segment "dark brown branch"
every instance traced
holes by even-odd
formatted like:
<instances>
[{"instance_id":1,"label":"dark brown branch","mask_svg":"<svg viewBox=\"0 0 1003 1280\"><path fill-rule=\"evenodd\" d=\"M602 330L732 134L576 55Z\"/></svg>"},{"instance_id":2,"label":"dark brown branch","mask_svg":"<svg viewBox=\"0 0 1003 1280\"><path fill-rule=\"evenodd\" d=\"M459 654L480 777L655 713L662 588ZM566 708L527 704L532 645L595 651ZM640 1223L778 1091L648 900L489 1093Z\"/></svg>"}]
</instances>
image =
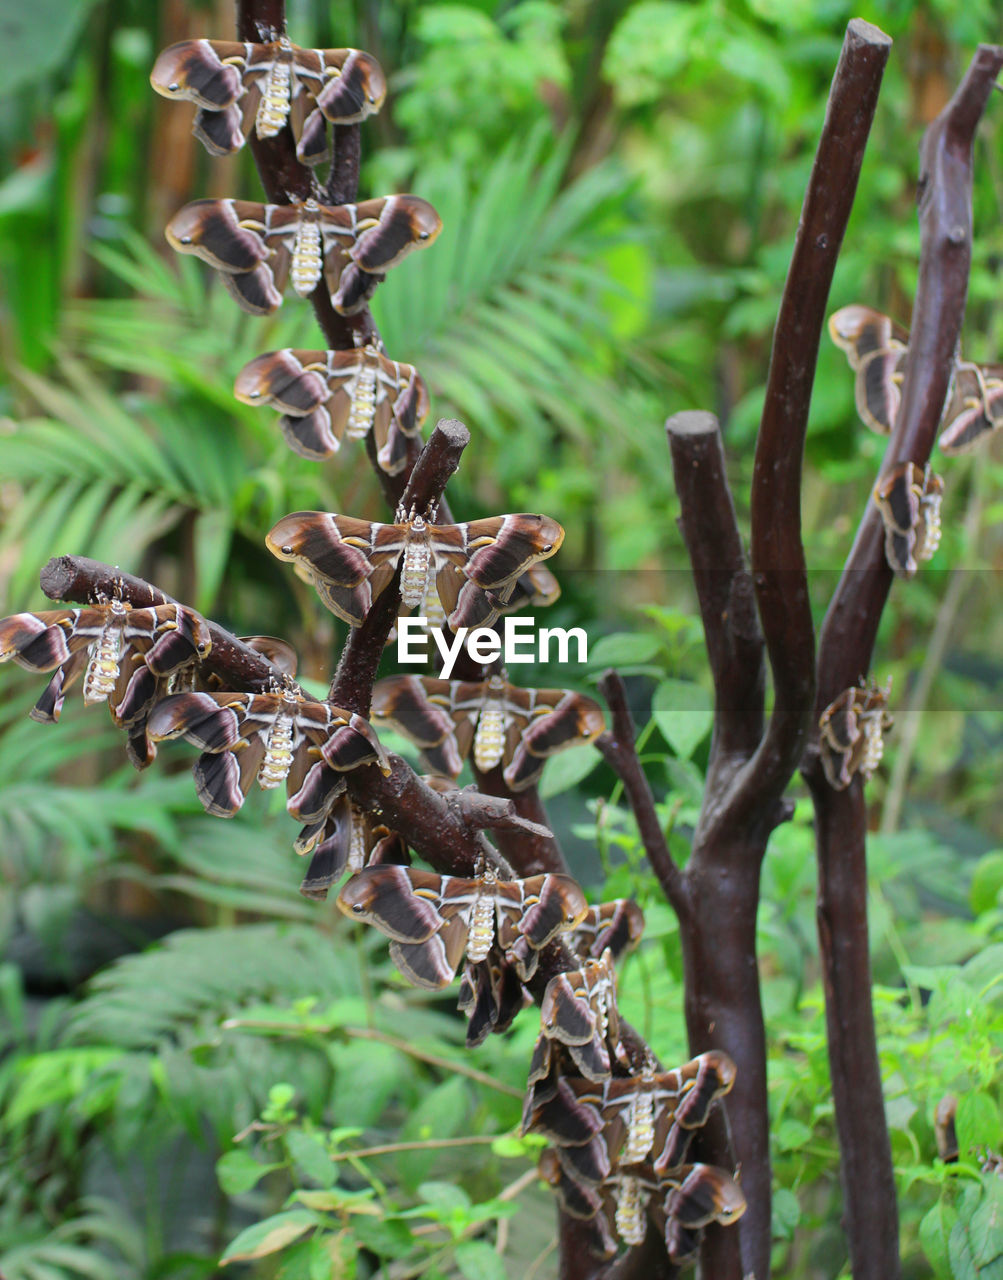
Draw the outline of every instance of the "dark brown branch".
<instances>
[{"instance_id":1,"label":"dark brown branch","mask_svg":"<svg viewBox=\"0 0 1003 1280\"><path fill-rule=\"evenodd\" d=\"M463 823L472 830L494 830L499 833L506 832L515 832L522 838L528 835L552 839L552 833L546 825L530 820L520 815L512 798L487 795L477 790L475 785L460 790L444 792L447 805L456 811ZM521 876L527 874L517 868L517 873Z\"/></svg>"},{"instance_id":2,"label":"dark brown branch","mask_svg":"<svg viewBox=\"0 0 1003 1280\"><path fill-rule=\"evenodd\" d=\"M100 596L120 598L138 608L178 602L171 596L139 578L103 563L79 556L62 556L51 559L40 572L40 587L50 599L83 603L92 602ZM202 665L208 673L216 675L224 681L225 687L250 692L260 692L269 688L276 682L283 683L282 673L264 657L214 622L208 621L212 642L212 650Z\"/></svg>"},{"instance_id":3,"label":"dark brown branch","mask_svg":"<svg viewBox=\"0 0 1003 1280\"><path fill-rule=\"evenodd\" d=\"M501 766L482 774L473 766L478 788L482 793L507 800L521 818L541 828L541 833L534 834L498 831L495 837L499 847L521 876L549 873L569 874L569 868L558 841L549 828L548 817L535 786L513 794L505 783Z\"/></svg>"},{"instance_id":4,"label":"dark brown branch","mask_svg":"<svg viewBox=\"0 0 1003 1280\"><path fill-rule=\"evenodd\" d=\"M715 694L715 720L707 787L709 793L719 794L724 788L714 775L737 758L741 763L751 755L763 735L765 674L762 633L757 615L754 592L728 482L719 425L715 415L703 412L683 412L668 419L666 426L672 457L675 486L680 505L679 523L688 552L700 609Z\"/></svg>"},{"instance_id":5,"label":"dark brown branch","mask_svg":"<svg viewBox=\"0 0 1003 1280\"><path fill-rule=\"evenodd\" d=\"M859 774L843 792L828 787L814 745L802 765L815 805L819 874L817 914L826 998L826 1018L850 1257L855 1280L892 1280L900 1274L896 1198L872 1008L867 912L866 802ZM972 240L971 184L973 134L1003 62L1003 48L980 46L956 94L926 132L922 141L919 199L921 255L902 405L882 466L909 459L923 466L930 456L948 388L965 307ZM870 668L875 638L893 577L885 557L882 521L874 503L869 502L822 628L815 716Z\"/></svg>"},{"instance_id":6,"label":"dark brown branch","mask_svg":"<svg viewBox=\"0 0 1003 1280\"><path fill-rule=\"evenodd\" d=\"M599 683L599 689L611 710L612 728L600 736L595 744L622 781L637 822L640 838L663 891L682 923L689 920L690 904L682 872L673 859L655 809L653 794L635 751L636 730L628 706L623 681L618 672L611 669L605 672Z\"/></svg>"},{"instance_id":7,"label":"dark brown branch","mask_svg":"<svg viewBox=\"0 0 1003 1280\"><path fill-rule=\"evenodd\" d=\"M800 757L808 730L815 683L814 640L800 527L802 453L820 338L825 317L831 280L856 191L857 182L891 42L883 32L858 18L850 21L829 95L826 116L809 181L777 324L754 468L751 498L751 557L760 615L773 677L775 704L763 744L754 757L744 783L750 806L781 795Z\"/></svg>"},{"instance_id":8,"label":"dark brown branch","mask_svg":"<svg viewBox=\"0 0 1003 1280\"><path fill-rule=\"evenodd\" d=\"M396 620L400 604L399 573L398 578L377 597L361 625L350 631L330 687L329 701L363 715L369 714L373 684L388 638ZM402 499L403 510L424 514L439 501L446 484L459 465L460 455L471 439L467 428L457 420L441 419L432 433L413 469Z\"/></svg>"}]
</instances>

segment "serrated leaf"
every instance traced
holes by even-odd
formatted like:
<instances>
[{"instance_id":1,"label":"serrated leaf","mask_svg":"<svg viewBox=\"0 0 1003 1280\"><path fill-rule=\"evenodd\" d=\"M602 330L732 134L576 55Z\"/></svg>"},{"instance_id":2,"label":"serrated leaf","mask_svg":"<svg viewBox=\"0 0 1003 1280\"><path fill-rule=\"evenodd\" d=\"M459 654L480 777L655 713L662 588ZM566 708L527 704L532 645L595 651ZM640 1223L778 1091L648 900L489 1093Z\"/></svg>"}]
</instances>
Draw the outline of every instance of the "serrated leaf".
<instances>
[{"instance_id":1,"label":"serrated leaf","mask_svg":"<svg viewBox=\"0 0 1003 1280\"><path fill-rule=\"evenodd\" d=\"M667 678L658 685L653 698L652 714L662 735L680 758L688 760L710 731L713 724L713 707L710 693L696 684Z\"/></svg>"}]
</instances>

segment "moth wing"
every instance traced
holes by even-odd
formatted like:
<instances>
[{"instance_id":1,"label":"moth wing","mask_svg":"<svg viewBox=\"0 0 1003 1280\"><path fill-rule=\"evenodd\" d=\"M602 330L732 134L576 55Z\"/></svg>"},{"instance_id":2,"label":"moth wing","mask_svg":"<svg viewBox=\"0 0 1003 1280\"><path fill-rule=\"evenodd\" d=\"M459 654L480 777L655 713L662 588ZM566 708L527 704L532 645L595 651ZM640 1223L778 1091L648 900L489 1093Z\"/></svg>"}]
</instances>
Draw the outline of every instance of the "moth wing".
<instances>
[{"instance_id":1,"label":"moth wing","mask_svg":"<svg viewBox=\"0 0 1003 1280\"><path fill-rule=\"evenodd\" d=\"M941 451L948 455L958 455L971 451L986 437L1003 425L1003 380L999 379L999 366L983 368L961 365L956 371L945 415L946 423L938 441Z\"/></svg>"},{"instance_id":2,"label":"moth wing","mask_svg":"<svg viewBox=\"0 0 1003 1280\"><path fill-rule=\"evenodd\" d=\"M201 107L196 111L192 126L192 134L204 147L209 154L216 157L221 157L233 154L241 149L245 142L245 132L243 126L243 113L239 105L234 104L218 110Z\"/></svg>"},{"instance_id":3,"label":"moth wing","mask_svg":"<svg viewBox=\"0 0 1003 1280\"><path fill-rule=\"evenodd\" d=\"M419 747L431 771L454 777L461 771L463 755L458 749L455 735L456 721L451 704L452 687L450 682L412 676L388 677L374 685L372 705L373 719L385 721Z\"/></svg>"},{"instance_id":4,"label":"moth wing","mask_svg":"<svg viewBox=\"0 0 1003 1280\"><path fill-rule=\"evenodd\" d=\"M425 941L418 943L391 942L389 949L390 956L402 974L415 985L428 989L437 990L449 984L453 979L464 952L467 936L466 923L459 917L445 923L440 930Z\"/></svg>"},{"instance_id":5,"label":"moth wing","mask_svg":"<svg viewBox=\"0 0 1003 1280\"><path fill-rule=\"evenodd\" d=\"M83 673L90 657L87 649L80 649L75 652L63 663L56 670L45 689L29 713L31 718L41 723L58 723L66 693Z\"/></svg>"},{"instance_id":6,"label":"moth wing","mask_svg":"<svg viewBox=\"0 0 1003 1280\"><path fill-rule=\"evenodd\" d=\"M378 111L384 102L387 89L385 76L379 62L368 53L353 50L323 50L323 56L326 67L337 67L338 74L329 78L321 91L315 95L318 109L326 119L333 123L344 124L360 122Z\"/></svg>"},{"instance_id":7,"label":"moth wing","mask_svg":"<svg viewBox=\"0 0 1003 1280\"><path fill-rule=\"evenodd\" d=\"M258 356L243 367L235 380L234 395L239 401L252 405L269 405L284 413L296 416L309 414L329 399L331 394L326 379L317 367L318 362L322 367L326 353L305 350L281 349Z\"/></svg>"},{"instance_id":8,"label":"moth wing","mask_svg":"<svg viewBox=\"0 0 1003 1280\"><path fill-rule=\"evenodd\" d=\"M235 103L243 91L242 63L245 50L241 43L196 39L180 41L163 50L158 56L150 75L150 82L155 91L163 97L186 100L212 111L220 111Z\"/></svg>"},{"instance_id":9,"label":"moth wing","mask_svg":"<svg viewBox=\"0 0 1003 1280\"><path fill-rule=\"evenodd\" d=\"M177 251L196 255L222 273L250 273L261 267L270 253L260 232L244 224L248 222L264 224L266 206L247 201L200 199L183 206L166 225L165 237Z\"/></svg>"},{"instance_id":10,"label":"moth wing","mask_svg":"<svg viewBox=\"0 0 1003 1280\"><path fill-rule=\"evenodd\" d=\"M348 863L352 826L351 801L344 790L331 806L322 826L321 838L314 848L307 872L300 886L300 893L307 897L318 899L326 899L328 891L343 875Z\"/></svg>"},{"instance_id":11,"label":"moth wing","mask_svg":"<svg viewBox=\"0 0 1003 1280\"><path fill-rule=\"evenodd\" d=\"M144 734L147 713L159 696L165 692L166 680L158 677L152 672L141 654L135 648L130 648L123 654L119 664L119 675L112 693L108 701L113 720L120 726L130 726L142 717L144 721Z\"/></svg>"},{"instance_id":12,"label":"moth wing","mask_svg":"<svg viewBox=\"0 0 1003 1280\"><path fill-rule=\"evenodd\" d=\"M555 553L563 542L564 530L557 522L543 515L522 513L504 515L471 522L465 526L443 526L442 529L464 529L464 535L461 547L457 551L444 544L441 553L437 542L440 526L433 531L433 546L436 551L458 564L467 578L483 589L496 589L510 584L532 564Z\"/></svg>"},{"instance_id":13,"label":"moth wing","mask_svg":"<svg viewBox=\"0 0 1003 1280\"><path fill-rule=\"evenodd\" d=\"M359 233L348 252L354 263L365 273L382 273L398 263L413 250L430 245L439 234L442 224L441 219L432 205L420 197L409 195L394 195L363 202L356 207L359 224L372 223Z\"/></svg>"},{"instance_id":14,"label":"moth wing","mask_svg":"<svg viewBox=\"0 0 1003 1280\"><path fill-rule=\"evenodd\" d=\"M200 692L188 692L169 696L155 706L148 720L148 733L155 742L181 736L205 752L226 752L244 738L243 725L248 709L255 700L252 695L235 693L215 694Z\"/></svg>"},{"instance_id":15,"label":"moth wing","mask_svg":"<svg viewBox=\"0 0 1003 1280\"><path fill-rule=\"evenodd\" d=\"M0 661L12 660L26 670L37 672L49 671L67 661L73 649L85 642L79 639L74 645L75 619L73 613L64 610L35 613L20 613L0 620Z\"/></svg>"},{"instance_id":16,"label":"moth wing","mask_svg":"<svg viewBox=\"0 0 1003 1280\"><path fill-rule=\"evenodd\" d=\"M345 915L368 922L395 941L409 943L424 942L444 926L445 918L440 912L444 883L450 879L416 869L388 865L367 868L357 873L342 888L337 904Z\"/></svg>"},{"instance_id":17,"label":"moth wing","mask_svg":"<svg viewBox=\"0 0 1003 1280\"><path fill-rule=\"evenodd\" d=\"M240 751L227 750L216 753L203 753L193 766L197 795L207 813L219 817L232 817L241 807L264 757L265 744L259 736Z\"/></svg>"},{"instance_id":18,"label":"moth wing","mask_svg":"<svg viewBox=\"0 0 1003 1280\"><path fill-rule=\"evenodd\" d=\"M594 700L578 693L545 690L537 692L538 705L528 723L520 732L503 775L508 786L515 791L524 789L537 780L547 758L566 748L593 742L606 728L602 710Z\"/></svg>"},{"instance_id":19,"label":"moth wing","mask_svg":"<svg viewBox=\"0 0 1003 1280\"><path fill-rule=\"evenodd\" d=\"M889 435L894 425L901 401L901 387L907 362L907 350L896 345L869 353L859 364L855 379L855 402L859 416L868 427L881 435Z\"/></svg>"},{"instance_id":20,"label":"moth wing","mask_svg":"<svg viewBox=\"0 0 1003 1280\"><path fill-rule=\"evenodd\" d=\"M336 723L328 733L321 747L321 753L325 761L336 771L345 772L367 763L376 763L384 774L388 774L390 770L385 751L369 721L356 713L340 712L344 719L343 723Z\"/></svg>"},{"instance_id":21,"label":"moth wing","mask_svg":"<svg viewBox=\"0 0 1003 1280\"><path fill-rule=\"evenodd\" d=\"M567 974L559 974L548 983L541 1006L541 1022L544 1033L548 1038L558 1040L566 1046L587 1044L596 1034L596 1018L584 996L575 987Z\"/></svg>"},{"instance_id":22,"label":"moth wing","mask_svg":"<svg viewBox=\"0 0 1003 1280\"><path fill-rule=\"evenodd\" d=\"M337 252L333 251L325 261L325 279L333 307L340 315L356 315L367 306L377 287L385 278L384 273L366 273L349 260L344 249Z\"/></svg>"},{"instance_id":23,"label":"moth wing","mask_svg":"<svg viewBox=\"0 0 1003 1280\"><path fill-rule=\"evenodd\" d=\"M270 315L282 304L282 292L276 285L275 278L269 264L263 263L253 270L242 274L221 273L220 279L227 291L242 310L253 315Z\"/></svg>"},{"instance_id":24,"label":"moth wing","mask_svg":"<svg viewBox=\"0 0 1003 1280\"><path fill-rule=\"evenodd\" d=\"M585 917L588 909L582 890L569 875L549 874L530 877L517 883L498 882L499 910L502 915L499 939L503 947L510 946L517 936L523 936L531 947L538 951L560 932L571 929Z\"/></svg>"},{"instance_id":25,"label":"moth wing","mask_svg":"<svg viewBox=\"0 0 1003 1280\"><path fill-rule=\"evenodd\" d=\"M832 341L845 352L851 367L856 370L869 355L877 351L889 348L893 343L905 347L907 334L888 317L872 308L853 303L836 311L829 319L828 328Z\"/></svg>"},{"instance_id":26,"label":"moth wing","mask_svg":"<svg viewBox=\"0 0 1003 1280\"><path fill-rule=\"evenodd\" d=\"M611 1067L609 1053L597 1031L588 1042L581 1044L572 1044L567 1046L568 1052L581 1074L591 1081L601 1082L609 1078Z\"/></svg>"},{"instance_id":27,"label":"moth wing","mask_svg":"<svg viewBox=\"0 0 1003 1280\"><path fill-rule=\"evenodd\" d=\"M308 101L302 96L294 102L293 132L297 139L296 151L297 157L302 163L312 167L326 162L332 158L332 146L326 120L321 112L316 108L307 114L305 108Z\"/></svg>"}]
</instances>

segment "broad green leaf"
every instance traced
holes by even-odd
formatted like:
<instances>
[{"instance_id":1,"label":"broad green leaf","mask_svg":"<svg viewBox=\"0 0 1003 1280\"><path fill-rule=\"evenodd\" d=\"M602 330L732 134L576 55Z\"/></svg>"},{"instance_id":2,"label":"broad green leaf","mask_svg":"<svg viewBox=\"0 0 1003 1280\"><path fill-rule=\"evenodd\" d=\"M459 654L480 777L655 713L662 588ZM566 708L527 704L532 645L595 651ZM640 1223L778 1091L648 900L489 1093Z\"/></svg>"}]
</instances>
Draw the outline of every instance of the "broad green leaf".
<instances>
[{"instance_id":1,"label":"broad green leaf","mask_svg":"<svg viewBox=\"0 0 1003 1280\"><path fill-rule=\"evenodd\" d=\"M460 1243L456 1249L456 1260L460 1271L467 1280L508 1280L508 1274L501 1258L494 1248L485 1241L476 1240Z\"/></svg>"},{"instance_id":2,"label":"broad green leaf","mask_svg":"<svg viewBox=\"0 0 1003 1280\"><path fill-rule=\"evenodd\" d=\"M0 43L0 97L6 97L27 84L42 81L66 60L94 4L94 0L33 0L32 4L6 4L2 24L3 39Z\"/></svg>"},{"instance_id":3,"label":"broad green leaf","mask_svg":"<svg viewBox=\"0 0 1003 1280\"><path fill-rule=\"evenodd\" d=\"M589 666L594 669L609 667L625 667L652 662L658 655L662 647L659 638L647 632L621 632L601 637L595 644L590 646L589 657Z\"/></svg>"},{"instance_id":4,"label":"broad green leaf","mask_svg":"<svg viewBox=\"0 0 1003 1280\"><path fill-rule=\"evenodd\" d=\"M540 798L547 799L570 790L592 772L601 759L597 750L592 745L581 745L568 748L552 757L546 762L539 786Z\"/></svg>"},{"instance_id":5,"label":"broad green leaf","mask_svg":"<svg viewBox=\"0 0 1003 1280\"><path fill-rule=\"evenodd\" d=\"M976 865L973 875L970 893L970 902L973 913L977 916L1003 904L1003 850L995 850L984 855Z\"/></svg>"},{"instance_id":6,"label":"broad green leaf","mask_svg":"<svg viewBox=\"0 0 1003 1280\"><path fill-rule=\"evenodd\" d=\"M438 1158L435 1146L436 1139L454 1136L465 1128L469 1110L469 1089L463 1078L457 1076L442 1083L427 1093L411 1113L401 1131L402 1141L428 1141L428 1149L399 1152L396 1158L396 1171L404 1186L416 1187L425 1177Z\"/></svg>"},{"instance_id":7,"label":"broad green leaf","mask_svg":"<svg viewBox=\"0 0 1003 1280\"><path fill-rule=\"evenodd\" d=\"M253 1157L250 1152L238 1148L225 1153L216 1163L216 1173L221 1187L226 1194L232 1196L238 1195L250 1190L269 1172L282 1166L278 1163L263 1164Z\"/></svg>"},{"instance_id":8,"label":"broad green leaf","mask_svg":"<svg viewBox=\"0 0 1003 1280\"><path fill-rule=\"evenodd\" d=\"M713 709L711 696L705 689L695 684L674 679L665 679L658 685L653 698L652 715L665 739L681 759L688 760L710 731L713 724Z\"/></svg>"},{"instance_id":9,"label":"broad green leaf","mask_svg":"<svg viewBox=\"0 0 1003 1280\"><path fill-rule=\"evenodd\" d=\"M416 1193L424 1204L447 1216L458 1210L467 1210L471 1204L471 1199L462 1187L442 1181L434 1181L422 1182L418 1187Z\"/></svg>"},{"instance_id":10,"label":"broad green leaf","mask_svg":"<svg viewBox=\"0 0 1003 1280\"><path fill-rule=\"evenodd\" d=\"M304 1209L286 1211L272 1216L241 1231L225 1250L220 1259L221 1266L238 1261L260 1258L277 1252L300 1237L318 1224L316 1214Z\"/></svg>"},{"instance_id":11,"label":"broad green leaf","mask_svg":"<svg viewBox=\"0 0 1003 1280\"><path fill-rule=\"evenodd\" d=\"M999 1102L986 1092L967 1092L960 1095L955 1122L960 1156L962 1160L974 1161L974 1150L980 1146L998 1150L1003 1144L1003 1125L1001 1121Z\"/></svg>"},{"instance_id":12,"label":"broad green leaf","mask_svg":"<svg viewBox=\"0 0 1003 1280\"><path fill-rule=\"evenodd\" d=\"M956 1210L943 1198L931 1208L921 1221L919 1230L920 1242L938 1280L951 1280L952 1274L948 1243L952 1228L956 1220Z\"/></svg>"},{"instance_id":13,"label":"broad green leaf","mask_svg":"<svg viewBox=\"0 0 1003 1280\"><path fill-rule=\"evenodd\" d=\"M285 1140L290 1154L298 1171L323 1188L332 1188L337 1181L337 1167L331 1159L325 1142L319 1134L298 1129L292 1129L286 1135Z\"/></svg>"}]
</instances>

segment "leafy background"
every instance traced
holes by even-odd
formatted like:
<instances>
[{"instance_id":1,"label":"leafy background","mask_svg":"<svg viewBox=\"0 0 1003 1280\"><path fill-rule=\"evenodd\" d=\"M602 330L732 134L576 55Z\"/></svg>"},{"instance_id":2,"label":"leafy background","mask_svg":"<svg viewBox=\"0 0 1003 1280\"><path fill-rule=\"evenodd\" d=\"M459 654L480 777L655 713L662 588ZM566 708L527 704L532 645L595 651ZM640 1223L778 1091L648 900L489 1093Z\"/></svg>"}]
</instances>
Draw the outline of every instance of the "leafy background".
<instances>
[{"instance_id":1,"label":"leafy background","mask_svg":"<svg viewBox=\"0 0 1003 1280\"><path fill-rule=\"evenodd\" d=\"M0 727L0 1148L0 1266L8 1280L211 1275L223 1250L245 1274L292 1277L553 1275L552 1205L532 1179L533 1147L514 1138L533 1019L468 1055L452 1002L402 988L379 950L299 895L288 818L256 796L229 826L201 814L180 751L150 775L134 776L103 717L72 703L56 731L25 719L38 685L5 669ZM841 0L668 0L362 5L293 0L290 34L311 45L358 45L374 52L392 77L388 107L363 130L365 194L412 188L438 205L446 226L436 245L391 273L375 307L391 355L418 365L432 388L434 414L464 418L476 436L450 494L461 516L524 508L554 513L569 531L557 568L565 591L548 622L589 627L590 666L544 674L587 686L612 661L625 670L674 851L684 860L706 762L709 691L661 423L682 408L711 408L721 417L742 521L772 329L806 177L849 7ZM242 363L264 349L317 343L308 310L289 303L268 321L242 316L198 263L169 254L161 228L187 198L259 194L248 155L211 163L189 137L190 109L156 100L146 81L155 51L177 38L230 33L230 5L128 0L39 0L6 17L0 53L0 266L7 284L0 338L8 379L0 390L0 585L4 613L42 605L36 570L53 553L91 554L152 578L238 632L279 632L297 643L308 677L326 678L342 637L308 590L265 553L261 535L282 513L307 506L381 515L375 482L349 455L323 469L291 456L266 413L237 405L229 390ZM974 459L946 462L945 540L932 567L894 594L882 625L876 674L894 679L897 727L870 795L875 1005L901 1198L906 1275L1003 1277L1002 1182L979 1173L975 1150L1000 1147L1003 937L1001 624L998 612L1003 472L998 441ZM824 1280L846 1274L815 939L810 825L804 803L768 853L759 930L773 1107L776 1275ZM1001 39L999 12L990 2L880 0L862 14L896 38L831 304L866 301L908 322L919 245L913 202L919 134L953 88L976 41ZM643 865L634 827L613 780L586 750L558 758L544 781L552 815L587 885L604 898L633 891L649 916L645 943L623 973L622 1004L667 1060L685 1056L677 928ZM882 444L857 422L843 355L824 347L813 401L803 507L814 602L820 618L872 483ZM983 362L1000 355L1001 136L993 103L977 148L975 260L963 343ZM933 1112L946 1093L958 1095L959 1163L936 1159Z\"/></svg>"}]
</instances>

